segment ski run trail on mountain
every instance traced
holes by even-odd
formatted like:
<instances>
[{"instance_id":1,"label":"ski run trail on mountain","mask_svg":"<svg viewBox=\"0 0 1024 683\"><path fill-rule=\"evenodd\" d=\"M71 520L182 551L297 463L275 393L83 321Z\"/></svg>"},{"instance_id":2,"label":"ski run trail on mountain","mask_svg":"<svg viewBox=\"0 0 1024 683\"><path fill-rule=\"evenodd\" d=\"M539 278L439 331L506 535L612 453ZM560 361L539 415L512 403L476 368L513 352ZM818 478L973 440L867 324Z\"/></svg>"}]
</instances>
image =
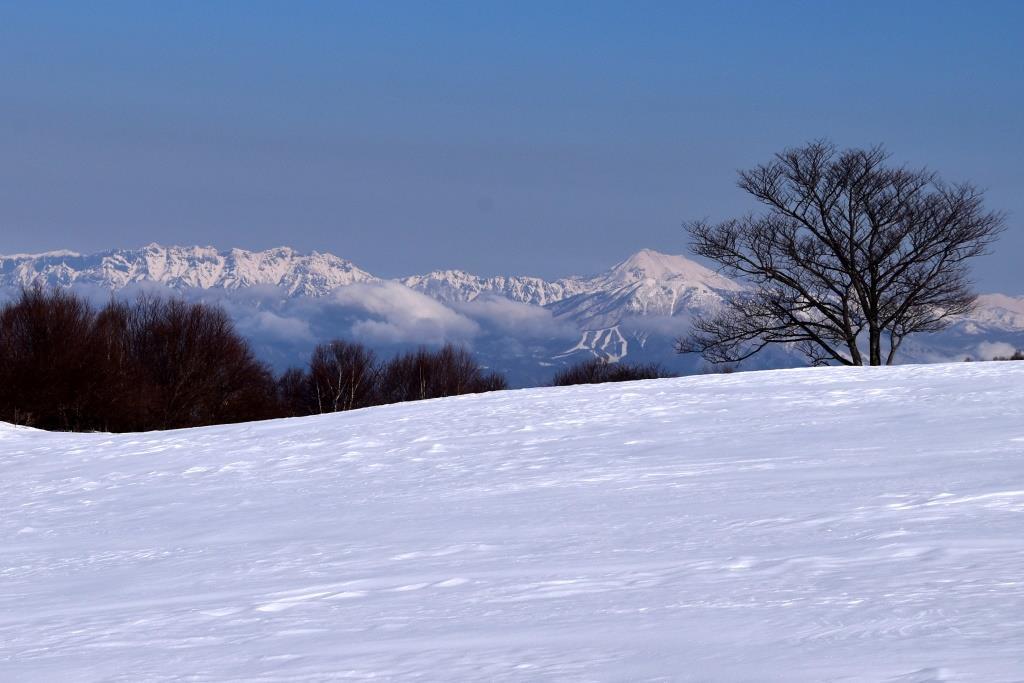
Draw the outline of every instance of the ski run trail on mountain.
<instances>
[{"instance_id":1,"label":"ski run trail on mountain","mask_svg":"<svg viewBox=\"0 0 1024 683\"><path fill-rule=\"evenodd\" d=\"M0 681L251 681L384 680L1007 681L1024 679L1024 362L869 368L831 368L742 373L596 386L524 390L403 404L325 416L146 434L54 434L0 425Z\"/></svg>"}]
</instances>

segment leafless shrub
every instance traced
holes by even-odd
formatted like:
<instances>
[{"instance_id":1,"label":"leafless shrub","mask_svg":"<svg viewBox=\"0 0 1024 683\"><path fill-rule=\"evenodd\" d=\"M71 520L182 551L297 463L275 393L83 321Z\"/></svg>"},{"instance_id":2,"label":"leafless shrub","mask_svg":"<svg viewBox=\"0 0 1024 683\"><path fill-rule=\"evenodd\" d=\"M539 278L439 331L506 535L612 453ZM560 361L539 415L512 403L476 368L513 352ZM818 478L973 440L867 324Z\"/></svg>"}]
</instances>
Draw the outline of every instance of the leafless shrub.
<instances>
[{"instance_id":1,"label":"leafless shrub","mask_svg":"<svg viewBox=\"0 0 1024 683\"><path fill-rule=\"evenodd\" d=\"M552 386L565 386L581 384L590 384L664 378L676 376L655 363L647 364L611 363L599 358L594 358L576 364L558 372L552 382Z\"/></svg>"}]
</instances>

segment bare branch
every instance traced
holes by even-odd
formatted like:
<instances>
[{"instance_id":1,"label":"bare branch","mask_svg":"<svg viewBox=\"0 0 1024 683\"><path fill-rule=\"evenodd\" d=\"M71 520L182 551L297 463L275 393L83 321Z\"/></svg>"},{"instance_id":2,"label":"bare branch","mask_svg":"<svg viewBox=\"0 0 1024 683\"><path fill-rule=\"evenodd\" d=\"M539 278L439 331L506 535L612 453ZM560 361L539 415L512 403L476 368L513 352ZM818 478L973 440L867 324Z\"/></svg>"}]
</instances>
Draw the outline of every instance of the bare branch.
<instances>
[{"instance_id":1,"label":"bare branch","mask_svg":"<svg viewBox=\"0 0 1024 683\"><path fill-rule=\"evenodd\" d=\"M909 334L942 330L954 317L970 311L976 296L971 291L966 263L986 251L1004 228L1005 216L983 210L983 193L969 184L947 186L931 171L887 167L888 153L881 147L840 151L830 142L821 140L781 152L771 162L740 173L738 185L765 206L765 213L713 224L702 220L686 224L694 253L718 262L726 273L748 282L752 289L743 297L734 297L715 315L697 320L691 334L677 343L679 353L701 353L711 362L737 363L771 344L787 344L805 354L811 363L864 364L860 343L867 342L869 364L892 363L903 339ZM889 344L884 360L881 347L887 337Z\"/></svg>"}]
</instances>

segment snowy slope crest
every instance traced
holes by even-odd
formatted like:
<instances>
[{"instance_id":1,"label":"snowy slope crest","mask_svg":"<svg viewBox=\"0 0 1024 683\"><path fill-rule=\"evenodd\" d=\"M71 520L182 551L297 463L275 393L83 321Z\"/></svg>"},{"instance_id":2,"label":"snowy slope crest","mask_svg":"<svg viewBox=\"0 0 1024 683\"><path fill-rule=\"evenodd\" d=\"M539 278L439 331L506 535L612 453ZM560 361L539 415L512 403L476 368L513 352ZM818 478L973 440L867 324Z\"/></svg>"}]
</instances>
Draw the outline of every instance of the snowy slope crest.
<instances>
[{"instance_id":1,"label":"snowy slope crest","mask_svg":"<svg viewBox=\"0 0 1024 683\"><path fill-rule=\"evenodd\" d=\"M1024 361L887 368L820 368L497 393L404 404L318 417L149 434L54 434L0 426L1 501L0 669L5 680L563 680L1012 681L1024 668Z\"/></svg>"}]
</instances>

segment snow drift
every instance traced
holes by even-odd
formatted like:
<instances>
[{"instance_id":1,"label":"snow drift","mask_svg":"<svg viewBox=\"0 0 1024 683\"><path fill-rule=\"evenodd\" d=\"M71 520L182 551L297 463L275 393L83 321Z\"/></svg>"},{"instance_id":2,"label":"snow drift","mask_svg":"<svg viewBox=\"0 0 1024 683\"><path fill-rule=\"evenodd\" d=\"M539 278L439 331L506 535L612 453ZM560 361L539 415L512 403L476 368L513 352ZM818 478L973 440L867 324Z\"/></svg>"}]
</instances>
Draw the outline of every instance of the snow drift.
<instances>
[{"instance_id":1,"label":"snow drift","mask_svg":"<svg viewBox=\"0 0 1024 683\"><path fill-rule=\"evenodd\" d=\"M708 376L610 385L515 391L388 406L328 416L148 434L52 434L0 425L1 564L0 673L5 680L311 680L352 678L630 680L1009 680L1020 677L1024 658L1024 362L874 368L827 368Z\"/></svg>"}]
</instances>

